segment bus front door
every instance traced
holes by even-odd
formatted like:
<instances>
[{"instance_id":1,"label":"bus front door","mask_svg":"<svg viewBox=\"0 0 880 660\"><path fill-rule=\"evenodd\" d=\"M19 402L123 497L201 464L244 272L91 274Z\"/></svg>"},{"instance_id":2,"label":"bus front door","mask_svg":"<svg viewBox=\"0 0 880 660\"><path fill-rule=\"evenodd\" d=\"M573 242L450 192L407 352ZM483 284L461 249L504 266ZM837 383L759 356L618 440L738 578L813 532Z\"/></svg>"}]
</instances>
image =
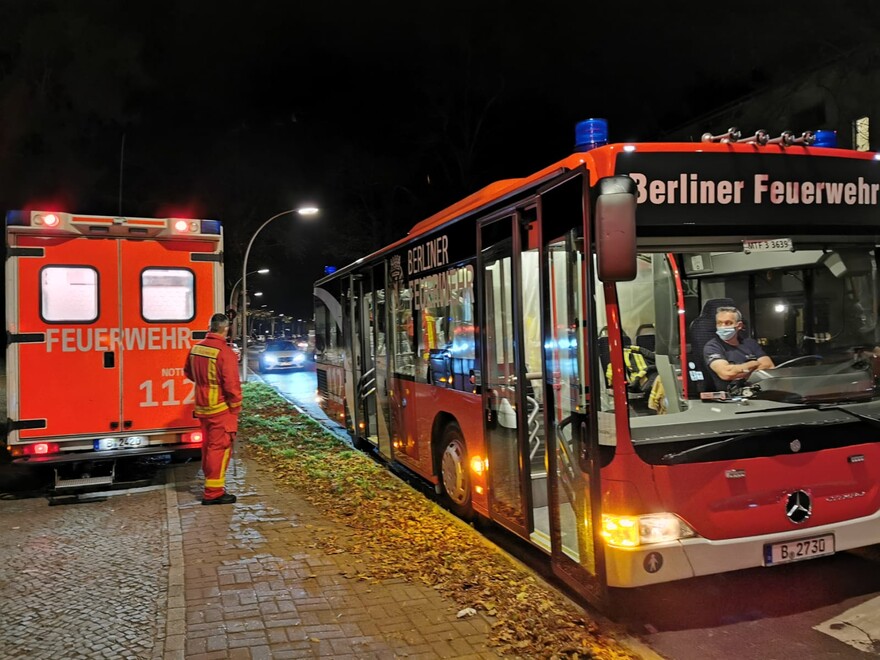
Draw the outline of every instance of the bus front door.
<instances>
[{"instance_id":1,"label":"bus front door","mask_svg":"<svg viewBox=\"0 0 880 660\"><path fill-rule=\"evenodd\" d=\"M555 574L591 602L601 606L606 598L603 545L599 534L601 493L599 482L598 436L596 414L589 393L595 389L598 374L589 372L590 365L599 362L586 354L592 350L585 337L595 336L592 287L592 261L584 251L583 226L586 192L583 175L578 172L541 193L539 209L543 248L542 308L543 312L544 389L543 422L546 445L551 563Z\"/></svg>"}]
</instances>

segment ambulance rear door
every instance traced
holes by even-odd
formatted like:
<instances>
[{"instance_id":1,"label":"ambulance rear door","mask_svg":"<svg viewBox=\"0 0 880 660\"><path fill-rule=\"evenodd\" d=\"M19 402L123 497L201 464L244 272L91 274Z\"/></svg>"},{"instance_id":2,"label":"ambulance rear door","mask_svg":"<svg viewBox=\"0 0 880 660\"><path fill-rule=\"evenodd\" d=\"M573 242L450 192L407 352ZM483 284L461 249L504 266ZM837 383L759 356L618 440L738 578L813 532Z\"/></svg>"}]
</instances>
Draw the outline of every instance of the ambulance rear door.
<instances>
[{"instance_id":1,"label":"ambulance rear door","mask_svg":"<svg viewBox=\"0 0 880 660\"><path fill-rule=\"evenodd\" d=\"M42 236L35 233L10 234L8 256L11 264L6 273L14 279L9 288L15 297L8 309L13 318L7 321L15 366L9 373L16 395L10 402L11 430L16 430L22 440L120 431L120 389L119 356L114 344L119 328L119 304L117 239L74 236Z\"/></svg>"},{"instance_id":2,"label":"ambulance rear door","mask_svg":"<svg viewBox=\"0 0 880 660\"><path fill-rule=\"evenodd\" d=\"M122 421L124 429L136 432L193 428L198 425L193 415L194 384L185 378L183 369L191 344L204 336L212 315L218 307L216 282L220 281L219 240L176 239L146 240L121 240L120 285L123 294L121 300L121 333Z\"/></svg>"}]
</instances>

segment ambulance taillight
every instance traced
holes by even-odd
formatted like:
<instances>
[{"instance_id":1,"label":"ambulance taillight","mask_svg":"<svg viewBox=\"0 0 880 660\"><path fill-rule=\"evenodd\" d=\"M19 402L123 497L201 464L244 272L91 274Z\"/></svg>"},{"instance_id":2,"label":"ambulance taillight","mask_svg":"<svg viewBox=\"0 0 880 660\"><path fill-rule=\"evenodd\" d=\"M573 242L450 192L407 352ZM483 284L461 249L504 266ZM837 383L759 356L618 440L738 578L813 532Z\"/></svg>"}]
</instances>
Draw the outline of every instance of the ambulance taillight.
<instances>
[{"instance_id":1,"label":"ambulance taillight","mask_svg":"<svg viewBox=\"0 0 880 660\"><path fill-rule=\"evenodd\" d=\"M23 449L23 455L45 455L57 453L61 450L58 443L50 443L37 443L25 446Z\"/></svg>"},{"instance_id":2,"label":"ambulance taillight","mask_svg":"<svg viewBox=\"0 0 880 660\"><path fill-rule=\"evenodd\" d=\"M182 442L188 444L200 444L203 440L203 436L202 432L198 431L193 431L195 432L184 433L181 438Z\"/></svg>"},{"instance_id":3,"label":"ambulance taillight","mask_svg":"<svg viewBox=\"0 0 880 660\"><path fill-rule=\"evenodd\" d=\"M55 227L60 224L60 220L59 216L53 213L46 213L48 214L37 215L34 220L35 224L39 225L41 224L47 227Z\"/></svg>"}]
</instances>

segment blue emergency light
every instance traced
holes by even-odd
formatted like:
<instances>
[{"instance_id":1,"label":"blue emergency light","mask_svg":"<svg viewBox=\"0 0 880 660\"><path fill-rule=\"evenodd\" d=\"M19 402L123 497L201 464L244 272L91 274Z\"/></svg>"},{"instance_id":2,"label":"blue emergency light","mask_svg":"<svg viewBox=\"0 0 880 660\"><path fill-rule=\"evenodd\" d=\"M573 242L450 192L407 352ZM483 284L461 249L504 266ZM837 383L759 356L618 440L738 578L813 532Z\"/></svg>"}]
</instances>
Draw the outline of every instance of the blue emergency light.
<instances>
[{"instance_id":1,"label":"blue emergency light","mask_svg":"<svg viewBox=\"0 0 880 660\"><path fill-rule=\"evenodd\" d=\"M325 275L329 275L334 273L337 271L337 267L328 265L324 267L324 273Z\"/></svg>"},{"instance_id":2,"label":"blue emergency light","mask_svg":"<svg viewBox=\"0 0 880 660\"><path fill-rule=\"evenodd\" d=\"M206 234L221 234L221 225L220 221L214 220L201 220L201 233Z\"/></svg>"},{"instance_id":3,"label":"blue emergency light","mask_svg":"<svg viewBox=\"0 0 880 660\"><path fill-rule=\"evenodd\" d=\"M582 152L608 144L608 123L606 119L600 118L590 118L577 123L575 129L576 139L575 148L575 152Z\"/></svg>"},{"instance_id":4,"label":"blue emergency light","mask_svg":"<svg viewBox=\"0 0 880 660\"><path fill-rule=\"evenodd\" d=\"M6 213L6 226L30 226L30 219L29 214L21 210L11 210Z\"/></svg>"},{"instance_id":5,"label":"blue emergency light","mask_svg":"<svg viewBox=\"0 0 880 660\"><path fill-rule=\"evenodd\" d=\"M837 147L837 138L836 131L832 130L818 130L814 132L815 140L812 146L817 147L822 147L833 148Z\"/></svg>"}]
</instances>

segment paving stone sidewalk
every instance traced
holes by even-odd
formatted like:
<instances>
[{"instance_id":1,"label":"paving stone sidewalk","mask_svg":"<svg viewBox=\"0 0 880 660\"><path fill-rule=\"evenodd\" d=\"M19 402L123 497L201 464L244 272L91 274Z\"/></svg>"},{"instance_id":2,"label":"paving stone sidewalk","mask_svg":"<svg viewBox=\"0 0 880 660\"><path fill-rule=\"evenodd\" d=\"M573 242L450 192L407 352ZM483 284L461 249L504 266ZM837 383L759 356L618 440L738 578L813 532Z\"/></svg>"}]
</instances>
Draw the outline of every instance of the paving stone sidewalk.
<instances>
[{"instance_id":1,"label":"paving stone sidewalk","mask_svg":"<svg viewBox=\"0 0 880 660\"><path fill-rule=\"evenodd\" d=\"M352 531L323 517L296 493L278 488L270 471L236 452L228 477L228 488L240 498L235 504L207 507L200 505L201 483L194 464L174 468L172 487L167 489L170 573L164 658L216 659L277 658L498 658L487 646L488 622L479 616L458 619L456 605L426 586L399 580L367 581L358 578L361 558L342 553L330 554L316 544L317 539L350 536Z\"/></svg>"}]
</instances>

